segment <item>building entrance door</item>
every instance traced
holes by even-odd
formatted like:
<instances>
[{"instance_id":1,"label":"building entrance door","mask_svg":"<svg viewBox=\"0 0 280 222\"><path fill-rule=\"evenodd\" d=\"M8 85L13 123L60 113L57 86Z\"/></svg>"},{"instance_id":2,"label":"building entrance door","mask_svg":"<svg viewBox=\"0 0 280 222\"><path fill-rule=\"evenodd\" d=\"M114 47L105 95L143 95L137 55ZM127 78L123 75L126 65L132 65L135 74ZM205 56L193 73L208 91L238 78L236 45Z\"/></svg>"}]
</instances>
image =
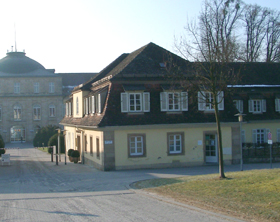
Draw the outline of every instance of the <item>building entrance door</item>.
<instances>
[{"instance_id":1,"label":"building entrance door","mask_svg":"<svg viewBox=\"0 0 280 222\"><path fill-rule=\"evenodd\" d=\"M19 126L15 126L11 127L10 132L10 141L13 142L24 142L26 141L25 128L23 126L17 125Z\"/></svg>"},{"instance_id":2,"label":"building entrance door","mask_svg":"<svg viewBox=\"0 0 280 222\"><path fill-rule=\"evenodd\" d=\"M217 135L215 134L206 134L205 137L205 157L206 157L205 161L209 163L217 163L218 161L217 143Z\"/></svg>"}]
</instances>

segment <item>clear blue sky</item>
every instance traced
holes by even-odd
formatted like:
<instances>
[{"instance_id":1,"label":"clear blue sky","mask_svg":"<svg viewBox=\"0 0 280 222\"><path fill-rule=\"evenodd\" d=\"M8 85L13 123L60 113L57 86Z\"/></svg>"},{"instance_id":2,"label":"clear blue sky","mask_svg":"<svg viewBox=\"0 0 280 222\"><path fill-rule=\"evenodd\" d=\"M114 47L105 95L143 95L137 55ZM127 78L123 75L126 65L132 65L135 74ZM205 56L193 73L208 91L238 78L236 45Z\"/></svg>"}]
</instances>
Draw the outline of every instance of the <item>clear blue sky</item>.
<instances>
[{"instance_id":1,"label":"clear blue sky","mask_svg":"<svg viewBox=\"0 0 280 222\"><path fill-rule=\"evenodd\" d=\"M56 73L67 72L98 72L106 66L122 53L129 53L151 42L153 42L173 52L174 36L179 36L183 34L187 19L197 17L201 8L202 0L90 0L0 0L0 59L6 55L7 50L11 51L11 46L15 46L15 29L16 31L16 37L17 51L25 50L27 56L41 63L45 68L56 69ZM245 0L246 3L256 3L262 6L276 9L280 11L280 0Z\"/></svg>"}]
</instances>

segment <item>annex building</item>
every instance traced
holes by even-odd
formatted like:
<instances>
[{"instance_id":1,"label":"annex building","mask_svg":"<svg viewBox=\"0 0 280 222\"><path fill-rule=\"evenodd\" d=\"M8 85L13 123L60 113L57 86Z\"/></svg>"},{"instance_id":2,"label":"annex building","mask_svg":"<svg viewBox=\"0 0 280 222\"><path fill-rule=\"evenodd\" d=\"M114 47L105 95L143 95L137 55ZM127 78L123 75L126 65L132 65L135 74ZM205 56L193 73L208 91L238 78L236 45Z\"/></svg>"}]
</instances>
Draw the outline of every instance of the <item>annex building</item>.
<instances>
[{"instance_id":1,"label":"annex building","mask_svg":"<svg viewBox=\"0 0 280 222\"><path fill-rule=\"evenodd\" d=\"M92 77L93 73L80 74L76 73L66 73L56 74L54 69L47 69L42 65L36 61L26 56L25 52L12 51L7 53L6 56L0 60L0 132L5 142L19 142L32 141L37 130L42 127L48 125L58 125L64 115L64 111L63 98L68 95L71 90L77 85L91 77ZM80 78L77 76L83 76Z\"/></svg>"},{"instance_id":2,"label":"annex building","mask_svg":"<svg viewBox=\"0 0 280 222\"><path fill-rule=\"evenodd\" d=\"M101 170L114 170L162 167L172 167L211 164L218 164L217 132L214 109L212 104L213 96L208 90L196 92L184 87L179 80L167 78L168 74L165 65L167 55L172 56L181 67L186 76L191 70L192 63L188 62L153 43L150 43L132 52L123 54L88 81L74 88L65 105L65 115L61 123L66 131L66 148L80 151L82 163L92 165ZM218 107L220 116L222 133L223 155L225 164L237 163L241 160L240 142L259 144L267 143L267 136L270 131L274 135L273 142L280 142L280 63L231 63L232 70L240 70L241 77L235 85L228 85L228 89L219 92L218 98L221 102ZM241 129L236 116L238 112L246 115ZM203 95L207 100L201 99Z\"/></svg>"}]
</instances>

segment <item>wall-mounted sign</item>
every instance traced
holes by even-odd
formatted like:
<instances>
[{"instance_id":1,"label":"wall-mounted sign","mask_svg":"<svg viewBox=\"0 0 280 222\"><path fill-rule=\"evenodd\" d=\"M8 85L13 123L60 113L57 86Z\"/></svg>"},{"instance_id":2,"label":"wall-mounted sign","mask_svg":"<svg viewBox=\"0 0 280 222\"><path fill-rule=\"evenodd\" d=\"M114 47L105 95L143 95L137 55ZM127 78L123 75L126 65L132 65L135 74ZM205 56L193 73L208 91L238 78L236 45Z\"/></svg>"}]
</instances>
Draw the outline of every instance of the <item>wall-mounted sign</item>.
<instances>
[{"instance_id":1,"label":"wall-mounted sign","mask_svg":"<svg viewBox=\"0 0 280 222\"><path fill-rule=\"evenodd\" d=\"M105 140L105 145L112 144L113 144L113 141L111 140Z\"/></svg>"}]
</instances>

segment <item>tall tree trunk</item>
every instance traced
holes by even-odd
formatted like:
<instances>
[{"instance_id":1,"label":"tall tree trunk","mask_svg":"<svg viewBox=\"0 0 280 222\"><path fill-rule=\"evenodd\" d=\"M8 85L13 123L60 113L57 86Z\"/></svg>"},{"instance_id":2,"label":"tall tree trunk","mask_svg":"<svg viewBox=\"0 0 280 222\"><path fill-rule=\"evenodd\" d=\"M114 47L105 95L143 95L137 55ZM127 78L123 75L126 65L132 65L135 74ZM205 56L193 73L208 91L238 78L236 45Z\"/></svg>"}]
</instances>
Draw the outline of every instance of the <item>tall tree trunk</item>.
<instances>
[{"instance_id":1,"label":"tall tree trunk","mask_svg":"<svg viewBox=\"0 0 280 222\"><path fill-rule=\"evenodd\" d=\"M217 97L214 97L215 114L217 130L218 142L219 165L219 172L220 178L226 178L225 173L224 175L224 170L223 153L222 138L222 134L221 129L219 115L218 104Z\"/></svg>"}]
</instances>

